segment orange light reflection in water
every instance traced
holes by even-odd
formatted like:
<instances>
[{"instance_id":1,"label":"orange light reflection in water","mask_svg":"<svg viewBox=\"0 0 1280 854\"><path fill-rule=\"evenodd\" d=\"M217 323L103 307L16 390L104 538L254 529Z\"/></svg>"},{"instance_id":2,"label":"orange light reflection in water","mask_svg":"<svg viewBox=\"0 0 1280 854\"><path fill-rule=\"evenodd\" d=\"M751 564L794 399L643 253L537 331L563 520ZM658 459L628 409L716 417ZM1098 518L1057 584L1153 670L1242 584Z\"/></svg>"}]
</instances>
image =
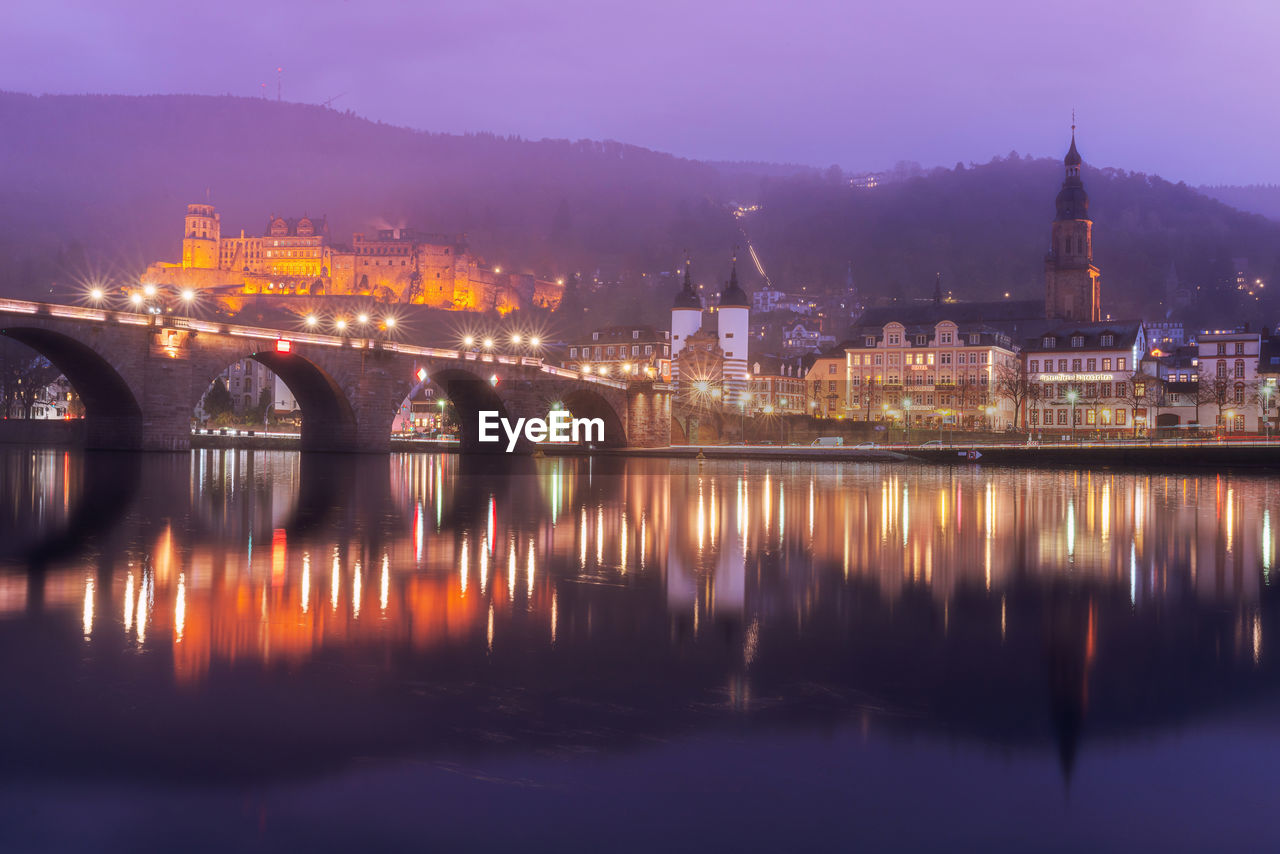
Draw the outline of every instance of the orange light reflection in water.
<instances>
[{"instance_id":1,"label":"orange light reflection in water","mask_svg":"<svg viewBox=\"0 0 1280 854\"><path fill-rule=\"evenodd\" d=\"M629 588L700 630L722 616L752 625L750 657L766 645L777 614L789 614L800 631L834 585L872 584L888 606L911 590L928 593L944 628L950 625L953 598L967 591L993 600L992 631L1004 636L1006 593L1023 573L1122 594L1138 609L1156 607L1165 596L1186 596L1240 612L1239 654L1255 661L1266 655L1257 602L1276 549L1270 518L1280 509L1280 488L1265 480L1232 477L903 467L627 461L605 475L584 459L538 460L535 471L476 494L476 480L458 476L449 458L394 456L370 506L352 509L359 522L297 533L287 523L298 501L296 460L266 453L249 462L194 465L187 524L179 525L179 507L159 531L86 584L86 565L74 562L49 569L41 607L82 612L81 629L95 639L113 631L135 640L134 648L169 644L178 681L197 682L215 665L286 666L307 660L321 648L371 644L405 645L417 650L453 643L503 644L510 623L534 621L545 644L594 627L581 605L592 586ZM27 586L19 576L0 574L0 617L27 608ZM1098 656L1098 611L1090 598L1083 620L1086 666ZM39 484L54 492L75 491L74 460L59 455L63 471ZM251 547L269 538L270 550Z\"/></svg>"}]
</instances>

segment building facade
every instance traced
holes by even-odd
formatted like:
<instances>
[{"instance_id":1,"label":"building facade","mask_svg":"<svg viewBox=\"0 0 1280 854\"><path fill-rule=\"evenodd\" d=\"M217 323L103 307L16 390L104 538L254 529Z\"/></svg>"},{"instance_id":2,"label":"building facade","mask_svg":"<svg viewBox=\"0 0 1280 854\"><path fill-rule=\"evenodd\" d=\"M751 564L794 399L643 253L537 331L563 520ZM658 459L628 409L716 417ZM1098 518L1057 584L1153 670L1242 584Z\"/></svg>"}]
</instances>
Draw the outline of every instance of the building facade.
<instances>
[{"instance_id":1,"label":"building facade","mask_svg":"<svg viewBox=\"0 0 1280 854\"><path fill-rule=\"evenodd\" d=\"M760 356L752 359L750 366L749 396L746 407L747 413L784 414L802 414L808 411L806 376L800 360L768 356Z\"/></svg>"},{"instance_id":2,"label":"building facade","mask_svg":"<svg viewBox=\"0 0 1280 854\"><path fill-rule=\"evenodd\" d=\"M861 326L854 329L845 350L849 417L861 421L908 421L914 425L945 425L1002 430L1012 425L1015 413L1011 402L993 393L998 372L1014 368L1016 357L1010 338L997 330L980 325L963 327L952 321L943 320L931 325L906 326L894 321L881 327Z\"/></svg>"},{"instance_id":3,"label":"building facade","mask_svg":"<svg viewBox=\"0 0 1280 854\"><path fill-rule=\"evenodd\" d=\"M1149 390L1139 374L1141 361L1147 350L1144 326L1139 320L1065 325L1046 330L1039 338L1028 341L1021 355L1025 361L1028 384L1027 425L1030 430L1056 435L1056 430L1078 437L1090 435L1121 435L1144 431L1153 426L1155 414L1149 401Z\"/></svg>"},{"instance_id":4,"label":"building facade","mask_svg":"<svg viewBox=\"0 0 1280 854\"><path fill-rule=\"evenodd\" d=\"M613 326L593 331L582 337L569 341L566 357L562 362L562 366L584 371L617 376L635 373L668 380L672 373L671 344L668 332L655 330L652 326L625 327Z\"/></svg>"},{"instance_id":5,"label":"building facade","mask_svg":"<svg viewBox=\"0 0 1280 854\"><path fill-rule=\"evenodd\" d=\"M805 377L808 402L808 411L816 417L842 419L850 416L850 373L848 369L848 355L844 349L837 349L811 358Z\"/></svg>"},{"instance_id":6,"label":"building facade","mask_svg":"<svg viewBox=\"0 0 1280 854\"><path fill-rule=\"evenodd\" d=\"M1263 335L1244 329L1229 330L1204 330L1196 337L1201 404L1208 406L1214 417L1217 428L1227 432L1258 432L1263 422L1262 409L1268 393L1259 381L1259 366Z\"/></svg>"}]
</instances>

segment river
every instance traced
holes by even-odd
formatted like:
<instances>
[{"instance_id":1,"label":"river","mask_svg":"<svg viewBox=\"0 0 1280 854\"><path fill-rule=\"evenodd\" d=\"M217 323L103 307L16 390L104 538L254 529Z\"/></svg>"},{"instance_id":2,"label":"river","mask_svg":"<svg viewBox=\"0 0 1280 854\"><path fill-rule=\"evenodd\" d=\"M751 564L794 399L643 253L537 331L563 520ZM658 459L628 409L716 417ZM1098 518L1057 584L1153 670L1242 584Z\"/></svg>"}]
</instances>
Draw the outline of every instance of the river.
<instances>
[{"instance_id":1,"label":"river","mask_svg":"<svg viewBox=\"0 0 1280 854\"><path fill-rule=\"evenodd\" d=\"M0 451L0 845L5 850L610 850L1191 850L1272 847L1271 788L1280 776L1276 577L1278 482L1258 476L851 463L599 458L481 459L444 454L343 457L219 450L153 456L11 449Z\"/></svg>"}]
</instances>

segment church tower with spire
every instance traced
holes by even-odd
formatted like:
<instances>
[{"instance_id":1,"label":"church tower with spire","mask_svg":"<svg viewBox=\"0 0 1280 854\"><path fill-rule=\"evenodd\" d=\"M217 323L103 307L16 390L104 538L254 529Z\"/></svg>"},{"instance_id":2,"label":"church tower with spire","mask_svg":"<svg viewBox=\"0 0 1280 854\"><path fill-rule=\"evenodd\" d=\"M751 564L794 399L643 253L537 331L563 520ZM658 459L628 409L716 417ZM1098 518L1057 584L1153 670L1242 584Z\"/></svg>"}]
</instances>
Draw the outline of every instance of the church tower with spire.
<instances>
[{"instance_id":1,"label":"church tower with spire","mask_svg":"<svg viewBox=\"0 0 1280 854\"><path fill-rule=\"evenodd\" d=\"M1080 174L1082 159L1077 150L1073 123L1070 149L1064 159L1065 179L1056 200L1056 215L1051 227L1051 242L1045 261L1046 299L1046 314L1047 318L1086 322L1099 321L1101 317L1099 271L1093 263L1092 240L1092 221L1089 217L1089 202Z\"/></svg>"}]
</instances>

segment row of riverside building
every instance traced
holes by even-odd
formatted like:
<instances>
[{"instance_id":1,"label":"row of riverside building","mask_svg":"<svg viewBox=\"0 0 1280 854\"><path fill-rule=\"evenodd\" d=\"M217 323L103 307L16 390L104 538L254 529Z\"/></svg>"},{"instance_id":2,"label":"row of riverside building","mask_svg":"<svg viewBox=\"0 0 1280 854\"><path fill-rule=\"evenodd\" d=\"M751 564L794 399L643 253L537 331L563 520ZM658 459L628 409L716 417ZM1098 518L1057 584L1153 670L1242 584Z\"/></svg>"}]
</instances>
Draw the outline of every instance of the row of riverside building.
<instances>
[{"instance_id":1,"label":"row of riverside building","mask_svg":"<svg viewBox=\"0 0 1280 854\"><path fill-rule=\"evenodd\" d=\"M722 291L705 300L693 285L687 260L683 286L672 306L670 333L647 327L610 327L571 344L564 365L618 376L669 378L687 403L751 415L763 413L806 414L820 418L1002 431L1023 429L1042 436L1077 435L1123 436L1205 429L1230 432L1261 432L1274 426L1280 374L1280 337L1246 327L1186 333L1172 321L1113 320L1102 316L1100 273L1093 256L1093 227L1073 128L1044 264L1044 300L960 302L944 297L939 286L931 302L871 309L859 315L844 341L822 352L801 356L750 354L751 308L760 299L749 299L738 283L736 260Z\"/></svg>"}]
</instances>

